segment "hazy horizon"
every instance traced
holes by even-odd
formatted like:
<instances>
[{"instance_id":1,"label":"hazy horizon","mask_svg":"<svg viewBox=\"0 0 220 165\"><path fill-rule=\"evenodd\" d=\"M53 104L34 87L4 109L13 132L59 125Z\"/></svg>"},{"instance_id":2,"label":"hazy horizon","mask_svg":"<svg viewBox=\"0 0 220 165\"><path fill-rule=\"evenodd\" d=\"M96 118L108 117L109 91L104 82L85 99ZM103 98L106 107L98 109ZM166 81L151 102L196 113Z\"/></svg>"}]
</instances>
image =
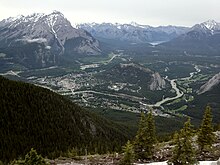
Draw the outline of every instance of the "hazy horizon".
<instances>
[{"instance_id":1,"label":"hazy horizon","mask_svg":"<svg viewBox=\"0 0 220 165\"><path fill-rule=\"evenodd\" d=\"M29 15L33 13L50 13L54 10L60 11L70 21L72 25L82 23L93 23L91 22L102 23L104 22L109 23L117 23L124 24L128 23L135 22L142 25L149 25L154 27L171 25L182 26L190 27L198 23L204 22L208 20L212 19L219 23L220 19L220 15L218 14L218 10L220 7L220 0L196 0L192 1L188 0L143 0L130 1L122 0L113 0L110 2L99 0L88 1L84 0L79 1L73 0L72 1L68 0L59 1L50 0L44 1L40 0L36 1L32 0L25 0L15 1L11 0L3 1L5 0L0 0L1 5L0 8L0 21L9 17L15 17L18 15Z\"/></svg>"}]
</instances>

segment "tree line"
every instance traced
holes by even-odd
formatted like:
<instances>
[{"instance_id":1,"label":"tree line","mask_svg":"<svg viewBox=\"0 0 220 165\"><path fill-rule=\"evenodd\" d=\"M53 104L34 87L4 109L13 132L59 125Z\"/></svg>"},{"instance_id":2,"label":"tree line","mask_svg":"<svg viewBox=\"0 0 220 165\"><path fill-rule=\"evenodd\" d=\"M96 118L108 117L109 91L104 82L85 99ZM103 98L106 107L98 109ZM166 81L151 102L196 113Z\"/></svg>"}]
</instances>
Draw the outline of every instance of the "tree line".
<instances>
[{"instance_id":1,"label":"tree line","mask_svg":"<svg viewBox=\"0 0 220 165\"><path fill-rule=\"evenodd\" d=\"M197 157L205 156L211 149L214 142L216 138L213 132L212 120L211 107L207 106L204 114L202 122L199 129L197 131L193 130L193 126L191 123L190 118L186 121L183 128L179 131L175 133L172 142L173 147L171 156L167 162L168 165L183 165L187 164L191 165L198 164ZM140 161L143 162L148 161L152 161L155 153L155 147L157 143L154 118L151 111L146 115L142 112L139 124L139 128L135 137L133 141L128 141L123 148L124 152L124 156L119 163L122 165L130 165L134 162Z\"/></svg>"}]
</instances>

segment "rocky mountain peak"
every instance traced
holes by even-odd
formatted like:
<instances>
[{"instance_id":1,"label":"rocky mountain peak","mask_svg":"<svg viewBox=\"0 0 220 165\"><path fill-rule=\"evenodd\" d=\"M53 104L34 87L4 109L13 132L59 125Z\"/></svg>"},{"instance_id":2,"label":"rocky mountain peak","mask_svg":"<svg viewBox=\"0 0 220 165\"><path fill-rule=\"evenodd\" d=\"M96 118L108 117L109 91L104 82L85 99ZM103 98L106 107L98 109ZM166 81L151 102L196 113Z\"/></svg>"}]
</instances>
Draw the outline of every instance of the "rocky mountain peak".
<instances>
[{"instance_id":1,"label":"rocky mountain peak","mask_svg":"<svg viewBox=\"0 0 220 165\"><path fill-rule=\"evenodd\" d=\"M54 10L53 10L51 14L61 15L64 16L60 11Z\"/></svg>"},{"instance_id":2,"label":"rocky mountain peak","mask_svg":"<svg viewBox=\"0 0 220 165\"><path fill-rule=\"evenodd\" d=\"M156 72L152 74L152 77L150 87L149 85L150 90L154 91L157 90L162 90L164 87L165 89L166 83L165 81L158 72Z\"/></svg>"},{"instance_id":3,"label":"rocky mountain peak","mask_svg":"<svg viewBox=\"0 0 220 165\"><path fill-rule=\"evenodd\" d=\"M0 27L10 28L11 29L16 28L20 28L24 30L24 31L30 29L32 30L37 27L40 23L40 26L44 26L46 25L51 26L51 24L54 25L58 21L64 23L66 23L71 26L70 22L66 19L62 13L57 11L53 11L53 12L49 14L39 13L34 13L26 16L20 15L19 15L16 17L10 17L1 21L0 23ZM22 26L25 25L27 26Z\"/></svg>"},{"instance_id":4,"label":"rocky mountain peak","mask_svg":"<svg viewBox=\"0 0 220 165\"><path fill-rule=\"evenodd\" d=\"M11 17L7 19L0 21L0 48L11 47L15 47L32 43L37 43L47 49L50 53L54 57L50 59L54 59L49 63L55 64L59 61L56 60L58 56L61 56L65 54L73 55L77 53L78 54L89 54L91 55L96 54L100 54L99 42L95 39L87 32L81 29L77 29L73 28L71 24L64 16L61 12L57 11L53 11L53 12L49 14L39 13L34 13L30 15L26 16L21 15L16 17ZM48 57L44 57L45 54L40 57L33 57L39 61L44 66L46 66L47 60L45 58L49 59L48 53L46 53ZM37 56L40 54L38 52ZM37 47L34 49L38 49ZM37 52L37 50L34 51Z\"/></svg>"},{"instance_id":5,"label":"rocky mountain peak","mask_svg":"<svg viewBox=\"0 0 220 165\"><path fill-rule=\"evenodd\" d=\"M207 29L212 30L216 30L220 28L219 24L220 26L219 22L218 24L215 20L211 20L211 19L207 21L202 23L202 25L206 27Z\"/></svg>"},{"instance_id":6,"label":"rocky mountain peak","mask_svg":"<svg viewBox=\"0 0 220 165\"><path fill-rule=\"evenodd\" d=\"M211 20L211 19L207 21L199 24L197 24L191 28L191 30L202 31L207 33L212 32L212 33L216 31L220 30L220 23L218 23L214 20Z\"/></svg>"}]
</instances>

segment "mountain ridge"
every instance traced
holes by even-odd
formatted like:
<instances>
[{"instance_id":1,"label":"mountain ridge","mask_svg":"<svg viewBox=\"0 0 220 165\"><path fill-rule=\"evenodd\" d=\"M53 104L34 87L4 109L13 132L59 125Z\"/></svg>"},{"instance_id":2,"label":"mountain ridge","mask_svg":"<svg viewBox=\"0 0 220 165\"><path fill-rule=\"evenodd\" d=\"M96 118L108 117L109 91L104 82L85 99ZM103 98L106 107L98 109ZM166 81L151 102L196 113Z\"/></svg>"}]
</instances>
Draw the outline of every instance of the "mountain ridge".
<instances>
[{"instance_id":1,"label":"mountain ridge","mask_svg":"<svg viewBox=\"0 0 220 165\"><path fill-rule=\"evenodd\" d=\"M44 156L55 157L74 149L77 154L84 154L84 150L86 147L89 153L105 153L108 151L115 151L120 150L120 148L126 141L130 135L127 127L113 123L112 121L108 120L83 109L66 98L47 89L35 86L35 85L9 80L0 76L0 108L0 139L1 137L0 146L0 150L5 152L0 152L0 160L5 161L16 159L20 156L24 156L24 154L32 148L34 148Z\"/></svg>"},{"instance_id":2,"label":"mountain ridge","mask_svg":"<svg viewBox=\"0 0 220 165\"><path fill-rule=\"evenodd\" d=\"M141 25L134 22L129 23L131 24L124 24L114 23L116 24L110 23L100 23L102 24L94 23L88 23L80 24L76 25L77 28L86 30L92 34L95 37L99 38L118 39L122 41L136 42L139 43L152 42L164 40L163 41L169 40L172 38L174 38L180 34L184 33L188 28L187 27L175 26L170 26L172 25L166 26L162 26L154 27L147 25Z\"/></svg>"},{"instance_id":3,"label":"mountain ridge","mask_svg":"<svg viewBox=\"0 0 220 165\"><path fill-rule=\"evenodd\" d=\"M197 24L190 28L188 32L181 35L167 42L160 44L160 46L173 50L177 51L186 52L190 54L209 54L218 55L220 50L220 24L213 20L208 20L208 21Z\"/></svg>"},{"instance_id":4,"label":"mountain ridge","mask_svg":"<svg viewBox=\"0 0 220 165\"><path fill-rule=\"evenodd\" d=\"M206 92L210 91L216 86L220 85L220 72L217 74L216 74L204 84L203 84L197 92L199 95L200 95Z\"/></svg>"},{"instance_id":5,"label":"mountain ridge","mask_svg":"<svg viewBox=\"0 0 220 165\"><path fill-rule=\"evenodd\" d=\"M34 67L37 66L43 67L57 64L62 56L72 56L75 54L81 54L94 55L102 53L99 47L99 42L94 38L87 32L81 29L77 29L73 28L70 22L65 18L63 14L57 11L55 11L49 14L42 14L36 13L26 16L11 17L0 22L0 48L3 52L6 50L6 54L9 54L19 62L26 64L28 60L32 61ZM11 49L26 47L28 45L33 45L31 50L18 51L16 55L11 55L10 50ZM38 52L35 55L34 52Z\"/></svg>"}]
</instances>

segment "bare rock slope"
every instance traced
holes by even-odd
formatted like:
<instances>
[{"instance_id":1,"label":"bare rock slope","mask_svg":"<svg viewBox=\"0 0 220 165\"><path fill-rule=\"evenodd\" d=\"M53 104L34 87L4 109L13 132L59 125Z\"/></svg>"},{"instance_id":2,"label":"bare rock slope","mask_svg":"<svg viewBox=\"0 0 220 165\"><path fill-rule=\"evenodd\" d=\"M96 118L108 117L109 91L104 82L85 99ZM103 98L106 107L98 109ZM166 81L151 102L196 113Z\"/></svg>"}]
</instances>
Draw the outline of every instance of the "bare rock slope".
<instances>
[{"instance_id":1,"label":"bare rock slope","mask_svg":"<svg viewBox=\"0 0 220 165\"><path fill-rule=\"evenodd\" d=\"M220 85L220 71L219 73L212 77L208 82L201 86L198 92L196 93L201 94L202 94L206 92L212 90L210 89L214 89L212 88L218 85Z\"/></svg>"},{"instance_id":2,"label":"bare rock slope","mask_svg":"<svg viewBox=\"0 0 220 165\"><path fill-rule=\"evenodd\" d=\"M99 42L95 39L87 32L85 30L73 28L70 22L65 18L63 14L57 11L55 11L49 14L41 14L37 13L27 16L10 17L10 18L2 20L0 23L0 51L16 50L12 52L9 51L5 54L14 54L13 58L22 63L32 63L42 67L55 64L59 61L60 56L65 55L73 56L75 54L85 54L89 55L100 54Z\"/></svg>"}]
</instances>

